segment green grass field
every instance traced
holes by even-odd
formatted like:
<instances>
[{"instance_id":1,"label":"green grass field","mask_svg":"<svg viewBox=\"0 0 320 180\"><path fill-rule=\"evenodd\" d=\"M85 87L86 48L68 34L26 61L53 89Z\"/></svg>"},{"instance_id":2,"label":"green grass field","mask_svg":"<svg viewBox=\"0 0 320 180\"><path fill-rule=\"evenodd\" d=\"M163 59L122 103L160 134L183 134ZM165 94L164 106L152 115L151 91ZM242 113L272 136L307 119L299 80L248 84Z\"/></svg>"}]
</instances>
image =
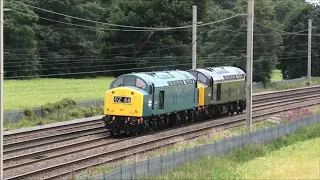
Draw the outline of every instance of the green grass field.
<instances>
[{"instance_id":1,"label":"green grass field","mask_svg":"<svg viewBox=\"0 0 320 180\"><path fill-rule=\"evenodd\" d=\"M84 79L46 79L24 80L4 80L4 109L7 110L22 109L42 106L47 103L53 103L59 101L64 98L69 98L78 101L96 99L103 99L105 91L109 89L109 85L113 78L104 77L106 78Z\"/></svg>"},{"instance_id":2,"label":"green grass field","mask_svg":"<svg viewBox=\"0 0 320 180\"><path fill-rule=\"evenodd\" d=\"M319 138L297 143L297 144L282 148L280 150L272 152L269 155L252 160L241 165L238 168L239 173L242 174L242 179L320 179L320 138Z\"/></svg>"},{"instance_id":3,"label":"green grass field","mask_svg":"<svg viewBox=\"0 0 320 180\"><path fill-rule=\"evenodd\" d=\"M85 79L49 79L19 80L4 80L4 110L12 110L29 108L38 107L48 103L53 103L61 100L64 98L68 98L77 101L89 100L96 99L103 99L105 91L109 89L109 85L114 78L108 77L101 78ZM274 87L268 87L264 89L256 89L253 91L254 93L266 91L279 90L301 87L306 86L305 82L295 83L279 84ZM281 72L278 70L273 70L272 81L282 80ZM313 84L320 84L320 78L313 78Z\"/></svg>"},{"instance_id":4,"label":"green grass field","mask_svg":"<svg viewBox=\"0 0 320 180\"><path fill-rule=\"evenodd\" d=\"M281 83L273 85L268 85L264 88L253 89L253 93L257 93L271 91L277 91L296 88L306 87L307 80L302 80L304 81L296 82ZM312 85L320 85L320 77L313 77L312 80Z\"/></svg>"},{"instance_id":5,"label":"green grass field","mask_svg":"<svg viewBox=\"0 0 320 180\"><path fill-rule=\"evenodd\" d=\"M141 179L224 179L320 179L320 125L319 123L313 126L300 128L296 133L274 140L264 146L252 144L246 146L242 149L231 150L226 156L214 157L202 157L198 160L192 161L180 166L173 170L159 175L143 178Z\"/></svg>"},{"instance_id":6,"label":"green grass field","mask_svg":"<svg viewBox=\"0 0 320 180\"><path fill-rule=\"evenodd\" d=\"M179 179L191 179L195 180L206 179L279 179L320 179L320 155L319 150L320 138L317 138L298 143L287 147L282 148L267 155L247 162L241 163L225 158L213 158L207 157L179 167L177 170L169 172L159 176L151 177L144 179L160 179L164 180Z\"/></svg>"}]
</instances>

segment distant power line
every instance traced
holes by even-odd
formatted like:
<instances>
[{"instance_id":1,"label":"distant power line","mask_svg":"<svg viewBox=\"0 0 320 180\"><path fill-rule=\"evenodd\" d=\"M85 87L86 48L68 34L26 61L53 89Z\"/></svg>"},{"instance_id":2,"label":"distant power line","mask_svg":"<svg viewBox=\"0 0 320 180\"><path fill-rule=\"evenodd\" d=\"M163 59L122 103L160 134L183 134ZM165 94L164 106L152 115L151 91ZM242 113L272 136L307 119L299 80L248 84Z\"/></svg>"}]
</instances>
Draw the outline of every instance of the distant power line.
<instances>
[{"instance_id":1,"label":"distant power line","mask_svg":"<svg viewBox=\"0 0 320 180\"><path fill-rule=\"evenodd\" d=\"M192 25L181 26L175 27L163 27L159 28L145 27L129 26L103 22L86 19L81 18L64 14L41 8L27 4L21 2L15 1L13 1L13 2L37 9L43 11L62 16L70 18L84 21L93 23L106 25L119 27L126 28L138 29L147 30L158 30L162 31L164 30L181 29L192 28ZM227 18L212 22L204 23L197 25L198 26L205 26L210 25L228 20L238 16L246 16L246 14L238 14Z\"/></svg>"}]
</instances>

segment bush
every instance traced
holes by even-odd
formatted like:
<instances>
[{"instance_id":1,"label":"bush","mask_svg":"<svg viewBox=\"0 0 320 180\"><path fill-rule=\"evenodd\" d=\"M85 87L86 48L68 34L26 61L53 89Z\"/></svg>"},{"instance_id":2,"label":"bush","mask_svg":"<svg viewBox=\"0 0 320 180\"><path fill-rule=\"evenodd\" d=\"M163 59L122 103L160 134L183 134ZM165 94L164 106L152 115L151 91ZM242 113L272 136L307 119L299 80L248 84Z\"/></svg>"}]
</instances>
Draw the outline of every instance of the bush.
<instances>
[{"instance_id":1,"label":"bush","mask_svg":"<svg viewBox=\"0 0 320 180\"><path fill-rule=\"evenodd\" d=\"M10 129L14 129L26 127L30 127L40 125L52 123L57 122L72 120L77 118L90 117L97 115L102 115L103 113L103 106L91 106L90 108L86 108L81 106L77 104L74 100L66 98L67 99L62 99L62 100L55 103L49 103L41 107L42 118L41 116L41 118L35 117L35 116L34 112L30 109L26 109L25 112L25 116L20 119L17 123L6 123L6 128Z\"/></svg>"},{"instance_id":2,"label":"bush","mask_svg":"<svg viewBox=\"0 0 320 180\"><path fill-rule=\"evenodd\" d=\"M33 113L32 109L25 109L24 112L24 116L31 117L35 116L34 115L34 111Z\"/></svg>"},{"instance_id":3,"label":"bush","mask_svg":"<svg viewBox=\"0 0 320 180\"><path fill-rule=\"evenodd\" d=\"M232 151L228 154L229 158L236 162L241 163L243 163L251 160L257 157L261 157L267 154L268 153L268 149L266 148L261 144L250 144L246 146L242 149L239 149Z\"/></svg>"}]
</instances>

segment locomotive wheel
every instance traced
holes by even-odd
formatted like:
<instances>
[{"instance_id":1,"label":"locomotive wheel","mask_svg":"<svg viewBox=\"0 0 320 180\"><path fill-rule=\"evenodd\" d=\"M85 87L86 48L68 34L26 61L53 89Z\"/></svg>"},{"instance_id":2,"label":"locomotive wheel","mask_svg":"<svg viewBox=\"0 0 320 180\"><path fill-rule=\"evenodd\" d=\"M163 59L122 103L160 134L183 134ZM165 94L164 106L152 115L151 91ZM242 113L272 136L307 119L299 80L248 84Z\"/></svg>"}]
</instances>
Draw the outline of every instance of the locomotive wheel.
<instances>
[{"instance_id":1,"label":"locomotive wheel","mask_svg":"<svg viewBox=\"0 0 320 180\"><path fill-rule=\"evenodd\" d=\"M112 127L114 128L110 129L110 135L113 137L120 137L120 129L117 127Z\"/></svg>"},{"instance_id":2,"label":"locomotive wheel","mask_svg":"<svg viewBox=\"0 0 320 180\"><path fill-rule=\"evenodd\" d=\"M203 121L203 111L200 111L198 115L199 115L198 118L199 116L199 121Z\"/></svg>"},{"instance_id":3,"label":"locomotive wheel","mask_svg":"<svg viewBox=\"0 0 320 180\"><path fill-rule=\"evenodd\" d=\"M152 118L151 121L151 127L153 131L157 131L158 127L157 129L157 119L156 118Z\"/></svg>"},{"instance_id":4,"label":"locomotive wheel","mask_svg":"<svg viewBox=\"0 0 320 180\"><path fill-rule=\"evenodd\" d=\"M149 133L150 131L150 127L148 121L149 123L149 120L145 120L144 122L143 120L143 126L142 124L143 128L142 126L143 132L141 133Z\"/></svg>"},{"instance_id":5,"label":"locomotive wheel","mask_svg":"<svg viewBox=\"0 0 320 180\"><path fill-rule=\"evenodd\" d=\"M177 113L176 116L176 126L180 126L181 124L181 117L180 113Z\"/></svg>"},{"instance_id":6,"label":"locomotive wheel","mask_svg":"<svg viewBox=\"0 0 320 180\"><path fill-rule=\"evenodd\" d=\"M243 113L244 109L244 104L242 103L240 103L239 108L237 113L239 113L237 114Z\"/></svg>"},{"instance_id":7,"label":"locomotive wheel","mask_svg":"<svg viewBox=\"0 0 320 180\"><path fill-rule=\"evenodd\" d=\"M189 123L193 123L194 121L194 115L193 111L188 111L188 121Z\"/></svg>"},{"instance_id":8,"label":"locomotive wheel","mask_svg":"<svg viewBox=\"0 0 320 180\"><path fill-rule=\"evenodd\" d=\"M222 110L221 106L217 106L216 109L216 113L219 117L222 116Z\"/></svg>"},{"instance_id":9,"label":"locomotive wheel","mask_svg":"<svg viewBox=\"0 0 320 180\"><path fill-rule=\"evenodd\" d=\"M169 125L170 121L169 116L165 116L164 119L164 129L167 129Z\"/></svg>"},{"instance_id":10,"label":"locomotive wheel","mask_svg":"<svg viewBox=\"0 0 320 180\"><path fill-rule=\"evenodd\" d=\"M232 116L235 112L235 111L237 108L236 109L237 105L235 104L231 104L230 107L230 112Z\"/></svg>"},{"instance_id":11,"label":"locomotive wheel","mask_svg":"<svg viewBox=\"0 0 320 180\"><path fill-rule=\"evenodd\" d=\"M199 120L199 114L198 110L194 111L193 110L194 118L194 122L198 122Z\"/></svg>"},{"instance_id":12,"label":"locomotive wheel","mask_svg":"<svg viewBox=\"0 0 320 180\"><path fill-rule=\"evenodd\" d=\"M159 119L158 117L158 124L159 130L165 129L164 128L164 119L160 117Z\"/></svg>"},{"instance_id":13,"label":"locomotive wheel","mask_svg":"<svg viewBox=\"0 0 320 180\"><path fill-rule=\"evenodd\" d=\"M129 136L137 136L138 134L138 133L135 129L134 131L130 131L129 134Z\"/></svg>"}]
</instances>

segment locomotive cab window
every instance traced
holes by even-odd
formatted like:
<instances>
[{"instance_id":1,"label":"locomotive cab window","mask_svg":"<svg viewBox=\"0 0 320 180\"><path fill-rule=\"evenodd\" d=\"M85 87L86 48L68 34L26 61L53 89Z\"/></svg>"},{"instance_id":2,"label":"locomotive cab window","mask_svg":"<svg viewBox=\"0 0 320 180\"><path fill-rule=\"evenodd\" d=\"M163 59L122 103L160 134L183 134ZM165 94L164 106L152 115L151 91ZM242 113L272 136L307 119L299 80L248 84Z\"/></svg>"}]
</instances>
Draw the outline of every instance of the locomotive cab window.
<instances>
[{"instance_id":1,"label":"locomotive cab window","mask_svg":"<svg viewBox=\"0 0 320 180\"><path fill-rule=\"evenodd\" d=\"M139 78L136 78L136 87L143 89L147 88L146 87L146 85L144 81Z\"/></svg>"},{"instance_id":2,"label":"locomotive cab window","mask_svg":"<svg viewBox=\"0 0 320 180\"><path fill-rule=\"evenodd\" d=\"M198 81L199 81L205 84L207 83L207 79L206 76L202 75L204 74L198 73L198 79L197 77Z\"/></svg>"},{"instance_id":3,"label":"locomotive cab window","mask_svg":"<svg viewBox=\"0 0 320 180\"><path fill-rule=\"evenodd\" d=\"M113 87L114 88L124 85L123 82L123 78L120 78L118 79L114 82Z\"/></svg>"},{"instance_id":4,"label":"locomotive cab window","mask_svg":"<svg viewBox=\"0 0 320 180\"><path fill-rule=\"evenodd\" d=\"M135 86L136 82L135 83L136 77L132 76L126 76L124 79L124 85L127 86Z\"/></svg>"},{"instance_id":5,"label":"locomotive cab window","mask_svg":"<svg viewBox=\"0 0 320 180\"><path fill-rule=\"evenodd\" d=\"M159 109L164 109L164 91L160 91L159 94Z\"/></svg>"},{"instance_id":6,"label":"locomotive cab window","mask_svg":"<svg viewBox=\"0 0 320 180\"><path fill-rule=\"evenodd\" d=\"M134 77L135 76L127 76L118 80L114 83L114 87L117 87L122 85L127 86L133 86L137 87L141 89L146 89L147 85L146 84L142 79Z\"/></svg>"}]
</instances>

